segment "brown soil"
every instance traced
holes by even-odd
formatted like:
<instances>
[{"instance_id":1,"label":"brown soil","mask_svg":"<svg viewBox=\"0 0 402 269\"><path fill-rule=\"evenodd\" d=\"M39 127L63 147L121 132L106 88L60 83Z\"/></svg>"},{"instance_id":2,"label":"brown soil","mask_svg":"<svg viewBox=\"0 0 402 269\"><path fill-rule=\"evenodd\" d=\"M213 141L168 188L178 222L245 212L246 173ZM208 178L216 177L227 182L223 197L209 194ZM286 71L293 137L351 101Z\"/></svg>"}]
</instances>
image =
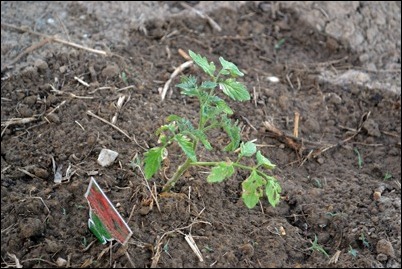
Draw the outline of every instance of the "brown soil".
<instances>
[{"instance_id":1,"label":"brown soil","mask_svg":"<svg viewBox=\"0 0 402 269\"><path fill-rule=\"evenodd\" d=\"M75 22L60 19L51 28L46 22L49 12L37 15L37 21L31 22L21 19L32 31L51 34L68 32L72 41L79 40L90 31L91 47L107 51L107 57L49 40L45 43L25 28L19 31L2 23L18 25L11 11L17 3L2 2L1 97L2 138L1 145L1 245L2 267L15 266L20 263L25 267L56 267L58 258L65 259L70 267L149 267L153 264L160 267L401 267L401 95L378 88L350 83L330 83L319 75L326 70L342 73L349 69L358 70L361 64L355 52L337 40L317 32L303 22L293 10L281 8L269 13L262 4L248 3L237 10L221 9L209 14L224 30L217 32L203 18L175 16L164 20L149 20L141 24L127 26L126 39L109 40L102 31L103 25L78 3L66 2L63 14L83 24L83 28L69 28ZM231 103L235 118L241 124L243 141L257 139L261 152L279 167L273 172L283 187L283 199L275 209L265 199L252 210L246 208L241 200L241 183L247 176L241 172L224 183L211 185L206 182L205 170L193 169L175 186L171 194L158 195L160 210L155 205L140 171L130 164L136 155L142 158L146 148L157 145L155 131L169 114L183 115L191 119L197 116L198 105L194 100L180 95L178 88L172 87L163 103L158 91L169 78L174 69L186 60L177 53L178 49L193 50L215 61L221 56L236 63L246 74L243 80L252 95L252 101L244 103ZM88 204L84 197L91 174L95 177L125 219L132 215L128 223L134 233L126 248L115 242L110 250L108 245L101 245L87 228ZM159 190L183 157L178 149L172 148L163 172L148 183ZM103 168L96 162L101 148L112 149L120 154L112 166ZM55 184L52 157L64 176L69 165L75 173L61 184ZM200 262L183 237L191 233L205 260ZM88 110L108 121L118 112L117 126L130 137L90 115ZM339 258L335 263L321 252L310 250L315 237L331 258L339 251ZM294 112L300 113L299 139L287 140L293 132ZM224 158L216 151L201 151L201 158L205 160ZM286 135L277 136L266 126L268 121ZM217 132L214 136L217 149L226 143ZM117 111L116 102L121 95L126 97L123 107ZM182 5L169 2L169 8L183 10ZM186 74L200 74L195 67L185 70ZM269 82L269 76L279 77L280 83ZM10 123L16 118L31 119L26 122ZM75 76L89 83L88 87L77 81ZM283 38L285 43L275 50L275 46ZM358 252L354 257L350 252L351 248ZM8 10L8 17L3 15L3 8ZM16 57L29 47L20 59Z\"/></svg>"}]
</instances>

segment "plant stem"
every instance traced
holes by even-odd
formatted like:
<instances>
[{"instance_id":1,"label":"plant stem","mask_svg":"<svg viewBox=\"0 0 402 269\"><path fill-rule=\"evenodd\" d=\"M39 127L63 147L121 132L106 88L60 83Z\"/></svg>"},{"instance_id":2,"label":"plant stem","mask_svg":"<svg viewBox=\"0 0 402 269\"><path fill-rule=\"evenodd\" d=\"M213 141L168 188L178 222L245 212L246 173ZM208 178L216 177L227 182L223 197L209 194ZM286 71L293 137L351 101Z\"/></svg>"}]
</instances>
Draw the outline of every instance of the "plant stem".
<instances>
[{"instance_id":1,"label":"plant stem","mask_svg":"<svg viewBox=\"0 0 402 269\"><path fill-rule=\"evenodd\" d=\"M218 164L220 162L194 162L190 164L196 166L214 166ZM255 169L252 167L247 166L240 164L236 162L232 164L234 165L233 166L237 167L242 169L251 171ZM257 172L259 172L258 170Z\"/></svg>"},{"instance_id":2,"label":"plant stem","mask_svg":"<svg viewBox=\"0 0 402 269\"><path fill-rule=\"evenodd\" d=\"M179 167L176 171L172 178L163 186L162 191L163 192L170 191L170 190L180 178L186 170L190 167L192 163L191 159L187 158L185 162L181 165Z\"/></svg>"}]
</instances>

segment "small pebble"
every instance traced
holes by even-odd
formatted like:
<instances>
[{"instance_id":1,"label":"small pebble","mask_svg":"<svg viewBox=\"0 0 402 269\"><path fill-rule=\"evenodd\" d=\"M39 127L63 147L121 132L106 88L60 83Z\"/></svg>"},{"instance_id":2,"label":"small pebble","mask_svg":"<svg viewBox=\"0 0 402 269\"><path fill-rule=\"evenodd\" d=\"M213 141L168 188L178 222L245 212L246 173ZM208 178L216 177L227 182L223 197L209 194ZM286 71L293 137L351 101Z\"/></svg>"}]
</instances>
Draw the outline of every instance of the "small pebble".
<instances>
[{"instance_id":1,"label":"small pebble","mask_svg":"<svg viewBox=\"0 0 402 269\"><path fill-rule=\"evenodd\" d=\"M102 167L106 167L110 165L115 161L119 154L115 151L107 149L102 149L100 153L97 161Z\"/></svg>"},{"instance_id":2,"label":"small pebble","mask_svg":"<svg viewBox=\"0 0 402 269\"><path fill-rule=\"evenodd\" d=\"M316 159L317 163L322 164L324 163L324 159L320 157L319 157Z\"/></svg>"},{"instance_id":3,"label":"small pebble","mask_svg":"<svg viewBox=\"0 0 402 269\"><path fill-rule=\"evenodd\" d=\"M36 176L43 179L47 179L49 176L49 172L46 170L42 168L36 167L34 169L33 167L33 172L35 175Z\"/></svg>"},{"instance_id":4,"label":"small pebble","mask_svg":"<svg viewBox=\"0 0 402 269\"><path fill-rule=\"evenodd\" d=\"M248 243L243 245L238 249L241 251L243 258L250 258L254 256L254 247L250 244Z\"/></svg>"},{"instance_id":5,"label":"small pebble","mask_svg":"<svg viewBox=\"0 0 402 269\"><path fill-rule=\"evenodd\" d=\"M113 77L119 74L119 68L115 65L109 65L105 67L102 71L102 73L101 73L103 77Z\"/></svg>"},{"instance_id":6,"label":"small pebble","mask_svg":"<svg viewBox=\"0 0 402 269\"><path fill-rule=\"evenodd\" d=\"M143 206L145 207L141 207L139 211L139 214L143 216L147 215L150 211L150 207L148 206Z\"/></svg>"},{"instance_id":7,"label":"small pebble","mask_svg":"<svg viewBox=\"0 0 402 269\"><path fill-rule=\"evenodd\" d=\"M47 115L46 118L51 122L56 123L60 123L60 119L58 115L54 113L51 113Z\"/></svg>"},{"instance_id":8,"label":"small pebble","mask_svg":"<svg viewBox=\"0 0 402 269\"><path fill-rule=\"evenodd\" d=\"M34 66L38 68L39 69L37 70L44 71L48 69L48 65L45 61L41 59L37 59L34 63Z\"/></svg>"},{"instance_id":9,"label":"small pebble","mask_svg":"<svg viewBox=\"0 0 402 269\"><path fill-rule=\"evenodd\" d=\"M377 191L376 190L373 194L373 199L376 201L380 200L381 196L381 192Z\"/></svg>"},{"instance_id":10,"label":"small pebble","mask_svg":"<svg viewBox=\"0 0 402 269\"><path fill-rule=\"evenodd\" d=\"M57 266L60 267L65 267L67 264L67 260L64 259L60 257L58 257L56 261Z\"/></svg>"}]
</instances>

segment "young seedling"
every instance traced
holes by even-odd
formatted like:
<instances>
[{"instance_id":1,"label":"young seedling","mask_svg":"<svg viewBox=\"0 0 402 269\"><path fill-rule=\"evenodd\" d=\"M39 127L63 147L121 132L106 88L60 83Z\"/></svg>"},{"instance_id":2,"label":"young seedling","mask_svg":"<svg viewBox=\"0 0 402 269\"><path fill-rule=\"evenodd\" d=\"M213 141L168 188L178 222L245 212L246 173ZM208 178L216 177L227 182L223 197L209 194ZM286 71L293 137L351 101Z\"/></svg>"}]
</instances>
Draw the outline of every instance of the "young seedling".
<instances>
[{"instance_id":1,"label":"young seedling","mask_svg":"<svg viewBox=\"0 0 402 269\"><path fill-rule=\"evenodd\" d=\"M362 242L365 247L368 248L370 247L370 244L365 237L364 233L362 232L359 238Z\"/></svg>"},{"instance_id":2,"label":"young seedling","mask_svg":"<svg viewBox=\"0 0 402 269\"><path fill-rule=\"evenodd\" d=\"M358 163L359 169L361 169L363 165L363 160L360 153L357 148L354 148L354 152L357 154L358 158Z\"/></svg>"},{"instance_id":3,"label":"young seedling","mask_svg":"<svg viewBox=\"0 0 402 269\"><path fill-rule=\"evenodd\" d=\"M159 128L156 133L159 137L160 145L150 149L145 154L144 164L145 162L144 173L146 179L151 179L160 168L162 160L167 156L169 146L174 143L178 144L187 159L179 166L173 176L163 187L162 191L169 191L190 167L199 166L212 167L206 181L212 183L218 183L231 177L238 168L249 172L249 176L242 184L242 199L248 208L253 208L265 192L269 202L272 206L276 206L280 199L281 188L276 178L266 173L264 169L273 170L276 166L258 150L256 145L253 141L241 142L240 127L229 118L233 111L225 101L218 96L220 92L236 101L245 101L250 100L250 96L245 86L236 79L244 75L235 64L226 60L222 57L219 58L221 69L217 72L215 64L199 54L189 51L190 56L195 64L199 66L210 79L198 84L195 76L183 77L177 86L182 90L182 94L191 97L197 98L199 102L198 124L194 125L189 119L176 115L171 115L166 118L167 123ZM237 154L235 161L229 159L214 161L200 161L198 155L199 147L203 146L207 151L214 148L208 139L208 133L213 130L224 131L230 139L229 144L222 149L227 152L233 152ZM252 167L243 163L245 159L254 155L256 159Z\"/></svg>"},{"instance_id":4,"label":"young seedling","mask_svg":"<svg viewBox=\"0 0 402 269\"><path fill-rule=\"evenodd\" d=\"M383 179L385 180L389 180L393 177L391 173L390 172L386 172L384 175Z\"/></svg>"},{"instance_id":5,"label":"young seedling","mask_svg":"<svg viewBox=\"0 0 402 269\"><path fill-rule=\"evenodd\" d=\"M323 254L328 258L330 258L328 254L321 245L318 244L318 239L316 235L315 234L315 238L313 242L310 243L312 244L310 248L308 248L309 250L321 252Z\"/></svg>"},{"instance_id":6,"label":"young seedling","mask_svg":"<svg viewBox=\"0 0 402 269\"><path fill-rule=\"evenodd\" d=\"M280 39L275 45L275 47L274 45L275 50L279 50L285 42L287 40L284 38Z\"/></svg>"},{"instance_id":7,"label":"young seedling","mask_svg":"<svg viewBox=\"0 0 402 269\"><path fill-rule=\"evenodd\" d=\"M350 249L349 249L348 253L355 258L358 256L358 251L355 249L351 247L353 246L349 245Z\"/></svg>"}]
</instances>

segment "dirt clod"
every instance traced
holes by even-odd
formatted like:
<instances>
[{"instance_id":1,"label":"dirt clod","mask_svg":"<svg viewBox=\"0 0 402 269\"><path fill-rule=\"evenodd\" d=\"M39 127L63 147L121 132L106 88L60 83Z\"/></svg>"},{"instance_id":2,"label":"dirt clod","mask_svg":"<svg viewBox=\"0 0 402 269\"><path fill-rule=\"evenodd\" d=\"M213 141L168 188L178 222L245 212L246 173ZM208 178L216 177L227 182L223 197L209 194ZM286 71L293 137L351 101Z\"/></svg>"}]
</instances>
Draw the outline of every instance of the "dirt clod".
<instances>
[{"instance_id":1,"label":"dirt clod","mask_svg":"<svg viewBox=\"0 0 402 269\"><path fill-rule=\"evenodd\" d=\"M392 243L385 239L381 239L377 242L376 249L377 253L386 255L387 256L391 257L395 257L395 253L394 249L392 245Z\"/></svg>"},{"instance_id":2,"label":"dirt clod","mask_svg":"<svg viewBox=\"0 0 402 269\"><path fill-rule=\"evenodd\" d=\"M22 219L19 225L20 231L20 233L23 239L41 236L44 231L44 226L42 222L42 221L37 218L24 218L26 219Z\"/></svg>"}]
</instances>

